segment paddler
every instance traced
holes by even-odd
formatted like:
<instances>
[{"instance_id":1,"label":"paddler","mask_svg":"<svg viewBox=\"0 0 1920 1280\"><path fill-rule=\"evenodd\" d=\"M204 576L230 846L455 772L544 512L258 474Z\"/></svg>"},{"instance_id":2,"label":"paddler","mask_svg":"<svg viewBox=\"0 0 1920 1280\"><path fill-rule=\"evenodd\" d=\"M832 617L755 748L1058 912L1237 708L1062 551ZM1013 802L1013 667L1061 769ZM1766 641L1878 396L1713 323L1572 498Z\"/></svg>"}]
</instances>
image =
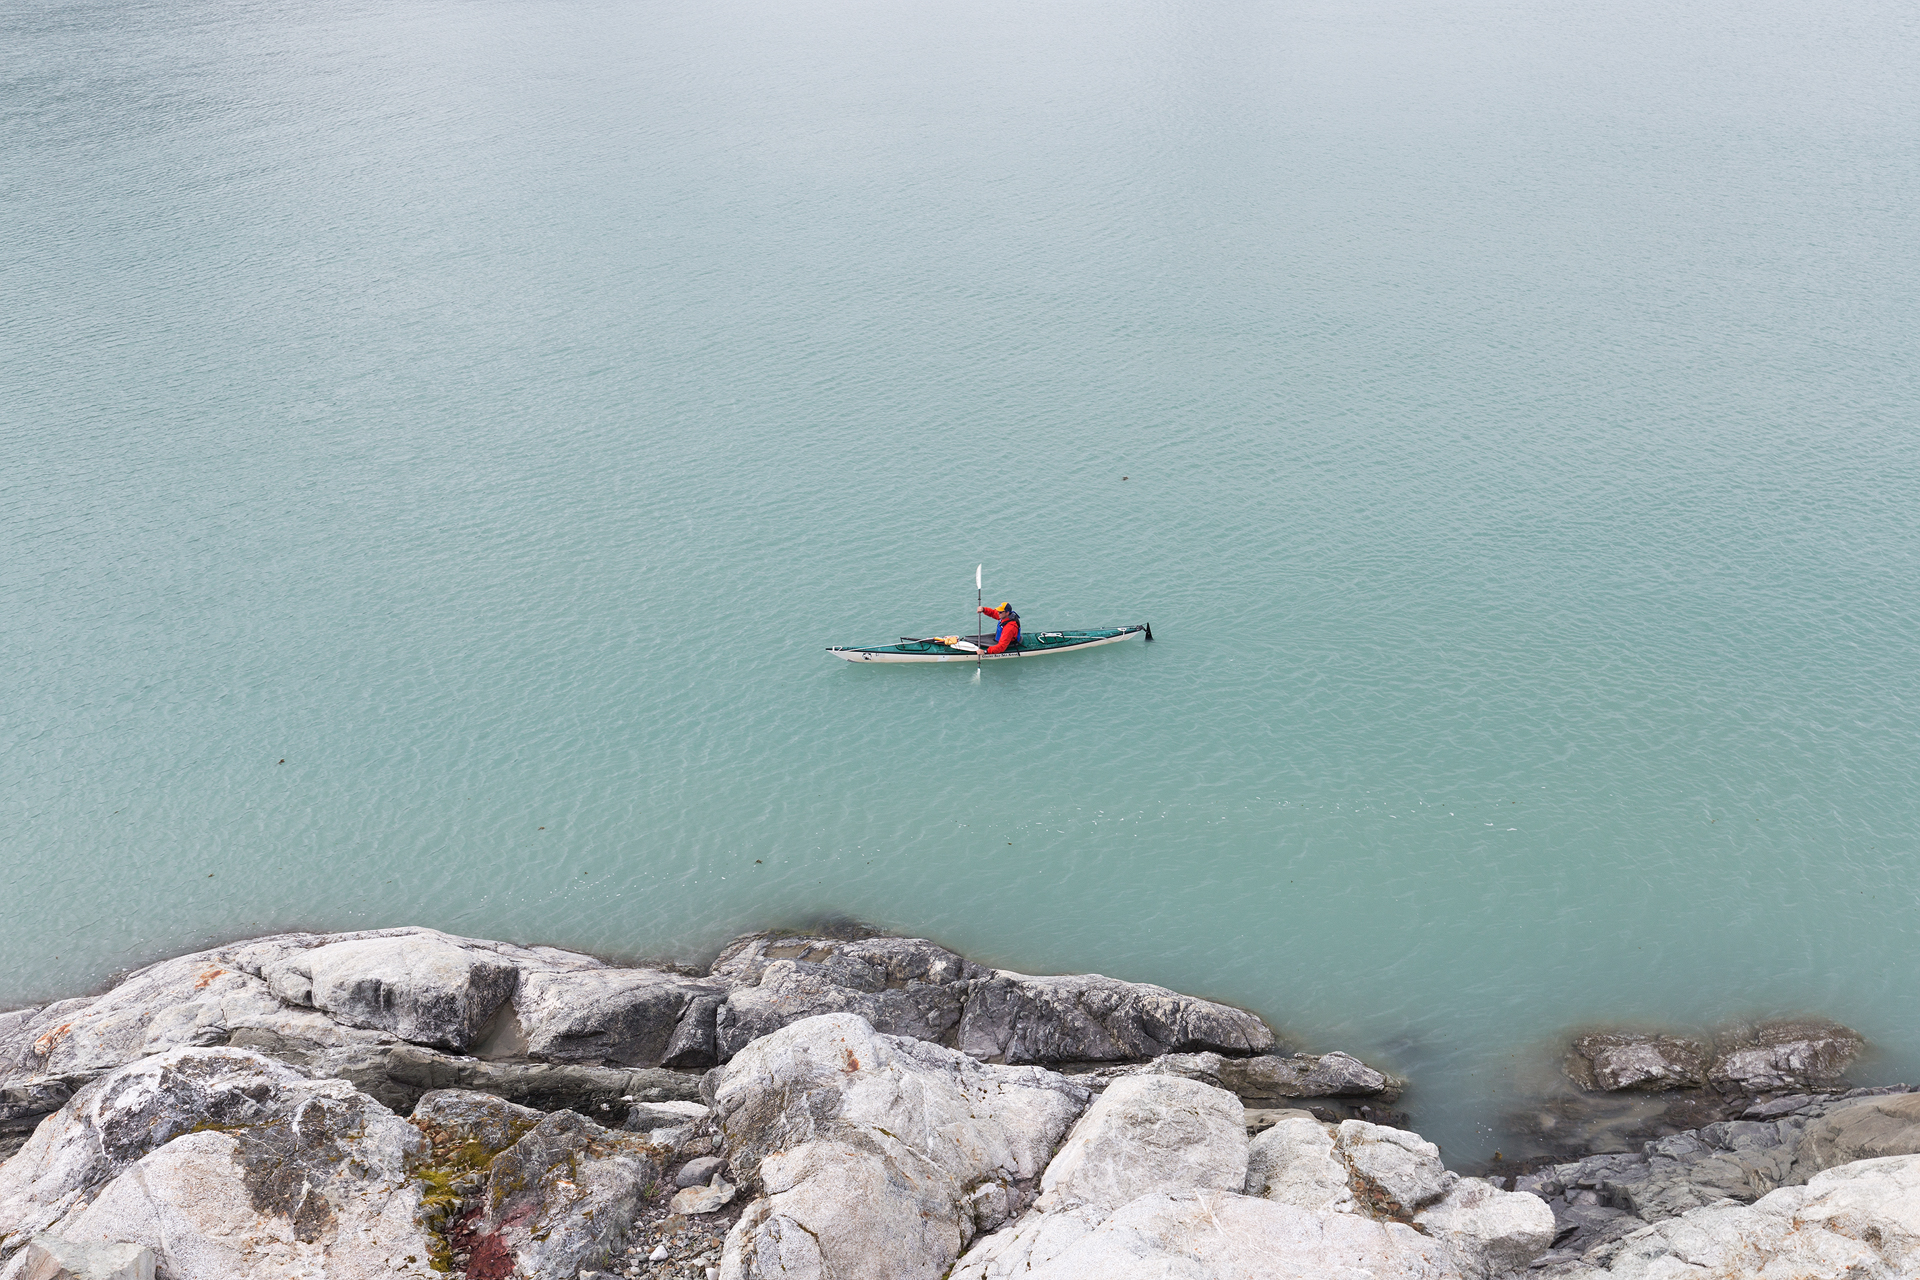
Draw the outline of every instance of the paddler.
<instances>
[{"instance_id":1,"label":"paddler","mask_svg":"<svg viewBox=\"0 0 1920 1280\"><path fill-rule=\"evenodd\" d=\"M994 619L999 625L994 644L984 651L988 654L999 654L1005 652L1018 641L1020 630L1019 617L1009 602L1002 602L998 607L981 606L978 612Z\"/></svg>"}]
</instances>

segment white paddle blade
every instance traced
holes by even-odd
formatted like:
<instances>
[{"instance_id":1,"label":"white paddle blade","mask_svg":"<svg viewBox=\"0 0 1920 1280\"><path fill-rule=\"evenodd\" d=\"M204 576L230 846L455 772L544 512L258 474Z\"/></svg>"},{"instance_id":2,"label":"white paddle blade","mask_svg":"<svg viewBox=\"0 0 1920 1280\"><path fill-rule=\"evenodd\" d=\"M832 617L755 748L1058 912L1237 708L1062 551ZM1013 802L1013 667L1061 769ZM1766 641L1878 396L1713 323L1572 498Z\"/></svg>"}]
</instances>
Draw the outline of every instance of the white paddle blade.
<instances>
[{"instance_id":1,"label":"white paddle blade","mask_svg":"<svg viewBox=\"0 0 1920 1280\"><path fill-rule=\"evenodd\" d=\"M976 591L980 590L982 585L982 571L983 565L977 565L976 570Z\"/></svg>"},{"instance_id":2,"label":"white paddle blade","mask_svg":"<svg viewBox=\"0 0 1920 1280\"><path fill-rule=\"evenodd\" d=\"M958 640L951 647L964 652L971 653L976 653L980 652L980 648L971 642L963 640Z\"/></svg>"}]
</instances>

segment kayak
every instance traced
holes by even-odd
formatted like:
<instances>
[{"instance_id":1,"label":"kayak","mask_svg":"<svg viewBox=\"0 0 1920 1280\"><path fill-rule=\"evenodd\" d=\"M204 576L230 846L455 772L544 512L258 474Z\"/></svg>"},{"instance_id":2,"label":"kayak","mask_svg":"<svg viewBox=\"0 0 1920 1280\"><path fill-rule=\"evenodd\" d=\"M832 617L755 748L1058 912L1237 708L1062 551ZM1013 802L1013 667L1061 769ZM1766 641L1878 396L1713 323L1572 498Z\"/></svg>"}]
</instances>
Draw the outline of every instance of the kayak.
<instances>
[{"instance_id":1,"label":"kayak","mask_svg":"<svg viewBox=\"0 0 1920 1280\"><path fill-rule=\"evenodd\" d=\"M1141 624L1108 629L1024 632L1009 650L998 655L981 652L992 643L992 636L910 638L904 636L899 644L863 647L829 647L826 652L852 662L923 663L997 661L1073 651L1121 642L1137 635L1152 640L1151 625Z\"/></svg>"}]
</instances>

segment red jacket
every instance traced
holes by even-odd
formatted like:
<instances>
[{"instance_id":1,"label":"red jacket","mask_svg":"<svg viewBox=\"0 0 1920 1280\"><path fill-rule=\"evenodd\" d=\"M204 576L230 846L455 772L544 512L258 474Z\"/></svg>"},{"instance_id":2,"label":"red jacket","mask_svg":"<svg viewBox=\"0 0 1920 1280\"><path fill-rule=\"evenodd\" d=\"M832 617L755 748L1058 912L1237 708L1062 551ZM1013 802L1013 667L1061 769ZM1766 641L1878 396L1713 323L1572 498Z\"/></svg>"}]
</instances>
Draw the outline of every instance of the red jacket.
<instances>
[{"instance_id":1,"label":"red jacket","mask_svg":"<svg viewBox=\"0 0 1920 1280\"><path fill-rule=\"evenodd\" d=\"M1007 651L1018 639L1020 632L1019 620L1012 610L1002 611L992 607L981 607L978 612L993 618L1000 623L994 644L984 652L991 654L997 654Z\"/></svg>"}]
</instances>

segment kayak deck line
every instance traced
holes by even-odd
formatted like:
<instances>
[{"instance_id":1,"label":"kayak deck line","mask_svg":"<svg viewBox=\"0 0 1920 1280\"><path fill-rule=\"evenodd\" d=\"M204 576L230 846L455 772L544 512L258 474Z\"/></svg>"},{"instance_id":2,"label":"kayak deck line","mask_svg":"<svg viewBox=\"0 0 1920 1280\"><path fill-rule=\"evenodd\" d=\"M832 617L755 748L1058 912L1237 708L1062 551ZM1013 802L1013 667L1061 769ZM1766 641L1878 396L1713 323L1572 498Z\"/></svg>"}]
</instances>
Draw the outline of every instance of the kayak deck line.
<instances>
[{"instance_id":1,"label":"kayak deck line","mask_svg":"<svg viewBox=\"0 0 1920 1280\"><path fill-rule=\"evenodd\" d=\"M903 637L901 643L881 646L830 646L826 652L851 662L919 663L998 661L1080 650L1119 642L1138 636L1151 640L1150 624L1137 624L1117 628L1051 631L1023 634L1013 647L1004 653L994 654L956 648L938 639L918 639ZM988 637L960 637L963 642L976 643Z\"/></svg>"}]
</instances>

